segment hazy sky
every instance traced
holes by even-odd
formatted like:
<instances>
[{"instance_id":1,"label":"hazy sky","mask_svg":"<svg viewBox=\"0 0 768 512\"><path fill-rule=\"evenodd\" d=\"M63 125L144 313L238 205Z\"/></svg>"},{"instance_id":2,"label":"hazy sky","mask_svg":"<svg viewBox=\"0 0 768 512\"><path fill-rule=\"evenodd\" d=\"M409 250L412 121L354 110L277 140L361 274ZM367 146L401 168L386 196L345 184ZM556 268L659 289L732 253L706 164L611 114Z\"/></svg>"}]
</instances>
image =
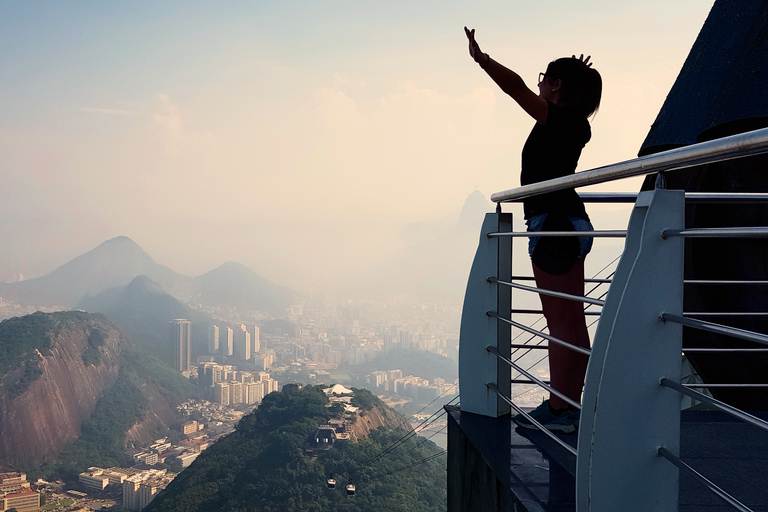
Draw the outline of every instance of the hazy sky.
<instances>
[{"instance_id":1,"label":"hazy sky","mask_svg":"<svg viewBox=\"0 0 768 512\"><path fill-rule=\"evenodd\" d=\"M274 281L296 286L364 269L405 244L401 232L407 224L456 218L465 198L477 188L486 195L519 185L520 150L533 122L511 100L503 95L469 57L463 26L475 27L481 49L520 74L532 88L550 60L575 53L590 54L605 83L602 107L593 123L593 138L579 162L581 171L635 156L714 1L704 0L502 2L432 1L220 2L6 1L0 5L0 277L44 273L113 236L128 235L159 262L185 274L198 275L228 260L240 261ZM627 182L620 188L635 191L638 182Z\"/></svg>"}]
</instances>

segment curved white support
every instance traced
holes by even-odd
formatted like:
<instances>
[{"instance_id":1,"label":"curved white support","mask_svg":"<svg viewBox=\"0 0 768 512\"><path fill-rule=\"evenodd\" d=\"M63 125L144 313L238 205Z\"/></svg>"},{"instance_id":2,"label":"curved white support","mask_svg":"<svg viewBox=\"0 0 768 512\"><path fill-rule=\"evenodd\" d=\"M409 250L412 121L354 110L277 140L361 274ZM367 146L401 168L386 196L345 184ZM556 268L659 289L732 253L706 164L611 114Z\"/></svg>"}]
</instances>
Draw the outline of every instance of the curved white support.
<instances>
[{"instance_id":1,"label":"curved white support","mask_svg":"<svg viewBox=\"0 0 768 512\"><path fill-rule=\"evenodd\" d=\"M511 407L487 387L486 383L494 383L508 398L510 390L511 371L508 365L486 350L486 346L492 345L505 357L509 358L511 353L510 326L487 315L487 311L497 312L506 319L511 317L511 288L486 281L489 276L506 281L511 280L511 237L488 237L488 233L512 231L512 215L508 213L490 213L485 215L478 247L469 276L462 313L459 346L459 382L462 411L493 417L509 414Z\"/></svg>"},{"instance_id":2,"label":"curved white support","mask_svg":"<svg viewBox=\"0 0 768 512\"><path fill-rule=\"evenodd\" d=\"M611 286L595 337L586 379L578 440L576 499L578 512L652 511L657 512L677 511L679 470L656 453L660 445L675 454L679 454L680 395L659 385L660 378L667 376L679 377L681 369L681 326L659 319L660 312L682 314L683 268L683 237L661 238L664 229L682 229L684 225L684 191L656 190L640 194L631 216L625 250Z\"/></svg>"}]
</instances>

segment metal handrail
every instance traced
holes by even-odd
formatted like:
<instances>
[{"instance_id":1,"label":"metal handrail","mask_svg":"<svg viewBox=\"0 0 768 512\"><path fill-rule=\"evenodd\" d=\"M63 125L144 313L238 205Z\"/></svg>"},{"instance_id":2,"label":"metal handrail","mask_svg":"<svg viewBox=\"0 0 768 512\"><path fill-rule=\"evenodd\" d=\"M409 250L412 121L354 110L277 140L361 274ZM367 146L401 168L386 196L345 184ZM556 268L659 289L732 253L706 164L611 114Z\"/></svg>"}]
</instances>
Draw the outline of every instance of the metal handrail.
<instances>
[{"instance_id":1,"label":"metal handrail","mask_svg":"<svg viewBox=\"0 0 768 512\"><path fill-rule=\"evenodd\" d=\"M662 231L662 238L665 239L672 236L682 236L688 238L761 238L768 237L768 227L735 227L731 228L714 228L684 229L680 230L670 229Z\"/></svg>"},{"instance_id":2,"label":"metal handrail","mask_svg":"<svg viewBox=\"0 0 768 512\"><path fill-rule=\"evenodd\" d=\"M728 204L753 203L759 203L768 202L768 194L764 193L749 193L727 192L720 193L700 192L685 192L686 203L711 203Z\"/></svg>"},{"instance_id":3,"label":"metal handrail","mask_svg":"<svg viewBox=\"0 0 768 512\"><path fill-rule=\"evenodd\" d=\"M754 512L747 507L694 469L664 447L659 447L656 452L665 458L673 464L694 478L725 501L741 512Z\"/></svg>"},{"instance_id":4,"label":"metal handrail","mask_svg":"<svg viewBox=\"0 0 768 512\"><path fill-rule=\"evenodd\" d=\"M586 355L591 355L591 350L574 345L542 332L509 319L507 319L499 315L495 312L487 311L486 315L497 319L503 322L535 335L543 338L549 341Z\"/></svg>"},{"instance_id":5,"label":"metal handrail","mask_svg":"<svg viewBox=\"0 0 768 512\"><path fill-rule=\"evenodd\" d=\"M698 401L706 403L713 406L722 411L745 422L762 429L768 431L768 422L709 396L693 390L681 384L664 377L659 381L660 385L668 387L692 398Z\"/></svg>"},{"instance_id":6,"label":"metal handrail","mask_svg":"<svg viewBox=\"0 0 768 512\"><path fill-rule=\"evenodd\" d=\"M608 284L612 283L612 279L592 278L585 278L583 283L593 283ZM531 281L535 281L535 277L531 276L521 276L513 275L510 280ZM768 284L768 281L763 282Z\"/></svg>"},{"instance_id":7,"label":"metal handrail","mask_svg":"<svg viewBox=\"0 0 768 512\"><path fill-rule=\"evenodd\" d=\"M526 291L535 292L541 295L546 295L573 301L586 303L591 305L604 306L605 301L583 296L574 295L562 292L558 292L546 289L535 287L531 287L510 282L502 281L494 277L488 277L486 281Z\"/></svg>"},{"instance_id":8,"label":"metal handrail","mask_svg":"<svg viewBox=\"0 0 768 512\"><path fill-rule=\"evenodd\" d=\"M764 202L768 201L768 194L764 193L715 192L685 192L686 203L705 203L734 204L760 202ZM638 193L620 192L582 192L578 194L584 203L607 203L611 204L626 203L635 203L637 198ZM510 200L505 202L517 203L523 201L524 198Z\"/></svg>"},{"instance_id":9,"label":"metal handrail","mask_svg":"<svg viewBox=\"0 0 768 512\"><path fill-rule=\"evenodd\" d=\"M543 310L527 309L511 309L511 314L524 314L543 315ZM599 316L603 313L600 311L584 310L584 314L590 316ZM592 306L588 305L587 307Z\"/></svg>"},{"instance_id":10,"label":"metal handrail","mask_svg":"<svg viewBox=\"0 0 768 512\"><path fill-rule=\"evenodd\" d=\"M626 230L594 230L590 231L530 231L508 232L493 232L486 235L488 238L499 237L530 237L534 236L539 237L545 236L568 237L618 238L622 238L626 237Z\"/></svg>"},{"instance_id":11,"label":"metal handrail","mask_svg":"<svg viewBox=\"0 0 768 512\"><path fill-rule=\"evenodd\" d=\"M518 365L502 355L494 346L487 346L486 349L488 352L493 354L516 370L518 372L528 378L533 383L557 396L575 408L581 411L581 405L542 381Z\"/></svg>"},{"instance_id":12,"label":"metal handrail","mask_svg":"<svg viewBox=\"0 0 768 512\"><path fill-rule=\"evenodd\" d=\"M528 185L492 194L490 199L494 202L506 202L560 190L598 184L616 180L685 168L764 153L768 153L768 127L757 130L658 153L590 170L580 172L567 176Z\"/></svg>"},{"instance_id":13,"label":"metal handrail","mask_svg":"<svg viewBox=\"0 0 768 512\"><path fill-rule=\"evenodd\" d=\"M539 422L533 418L531 416L502 393L494 383L488 382L486 386L517 412L522 415L542 432L556 442L567 451L577 457L577 453L575 449L563 441L550 431L547 429Z\"/></svg>"},{"instance_id":14,"label":"metal handrail","mask_svg":"<svg viewBox=\"0 0 768 512\"><path fill-rule=\"evenodd\" d=\"M509 382L512 384L530 384L530 380L518 379L513 379ZM550 384L550 381L544 380L542 382L547 383L545 384Z\"/></svg>"},{"instance_id":15,"label":"metal handrail","mask_svg":"<svg viewBox=\"0 0 768 512\"><path fill-rule=\"evenodd\" d=\"M492 202L519 202L530 197L566 189L572 189L632 177L681 169L754 155L768 153L768 128L660 153L492 194ZM768 422L726 404L690 388L723 387L762 387L766 384L695 384L685 386L665 378L658 383L705 403L768 431ZM768 335L761 334L691 318L705 313L674 314L661 312L658 319L768 345ZM658 230L659 237L727 237L748 238L768 236L768 227L748 227L705 229L664 229L676 225L672 223ZM693 203L744 203L768 201L768 194L712 193L685 193L685 199ZM747 507L705 478L665 448L660 446L657 453L693 476L738 510L749 511ZM525 232L489 233L487 238L546 236L584 236L625 237L627 231L549 232ZM515 283L501 281L497 278L487 278L488 282L509 287L603 306L605 302L568 294L563 294ZM581 193L582 201L601 203L635 202L638 195L626 193L602 194ZM560 444L565 444L526 413L501 392L495 383L487 383L486 386L543 432ZM501 354L498 349L490 346L486 349L542 388L564 398L553 389ZM495 312L486 311L487 315L553 342L575 349L579 348L501 316ZM756 281L714 282L700 280L684 282L689 285L702 284L768 284ZM529 350L538 347L513 345L513 348L525 348ZM572 448L564 446L571 453L576 454ZM496 212L502 212L499 204ZM755 351L767 349L744 349Z\"/></svg>"},{"instance_id":16,"label":"metal handrail","mask_svg":"<svg viewBox=\"0 0 768 512\"><path fill-rule=\"evenodd\" d=\"M768 352L768 348L683 348L683 352L699 353L703 353L712 352L712 353L723 352L729 353L730 352Z\"/></svg>"},{"instance_id":17,"label":"metal handrail","mask_svg":"<svg viewBox=\"0 0 768 512\"><path fill-rule=\"evenodd\" d=\"M768 345L768 335L756 333L751 331L693 319L669 313L664 312L658 317L663 321L669 321L693 328L706 331L755 342L761 344Z\"/></svg>"},{"instance_id":18,"label":"metal handrail","mask_svg":"<svg viewBox=\"0 0 768 512\"><path fill-rule=\"evenodd\" d=\"M768 387L768 383L728 383L710 384L703 383L699 384L685 384L685 388L757 388Z\"/></svg>"},{"instance_id":19,"label":"metal handrail","mask_svg":"<svg viewBox=\"0 0 768 512\"><path fill-rule=\"evenodd\" d=\"M729 316L734 317L757 316L764 316L768 315L768 312L684 312L684 315L691 316Z\"/></svg>"},{"instance_id":20,"label":"metal handrail","mask_svg":"<svg viewBox=\"0 0 768 512\"><path fill-rule=\"evenodd\" d=\"M705 285L711 285L709 284L718 285L768 285L768 280L684 280L684 284Z\"/></svg>"}]
</instances>

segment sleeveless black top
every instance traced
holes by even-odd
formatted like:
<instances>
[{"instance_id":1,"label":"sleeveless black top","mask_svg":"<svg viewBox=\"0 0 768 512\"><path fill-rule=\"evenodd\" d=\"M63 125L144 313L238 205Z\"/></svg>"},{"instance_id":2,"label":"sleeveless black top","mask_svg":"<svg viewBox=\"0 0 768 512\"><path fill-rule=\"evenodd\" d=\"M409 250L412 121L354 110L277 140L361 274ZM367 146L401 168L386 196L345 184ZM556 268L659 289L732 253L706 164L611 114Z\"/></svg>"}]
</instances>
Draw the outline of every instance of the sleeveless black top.
<instances>
[{"instance_id":1,"label":"sleeveless black top","mask_svg":"<svg viewBox=\"0 0 768 512\"><path fill-rule=\"evenodd\" d=\"M536 122L522 150L522 161L521 184L525 185L569 175L574 173L582 150L591 137L591 130L588 120L567 107L560 107L548 101L548 110L546 124ZM531 197L524 200L524 212L526 220L541 213L560 213L588 219L584 205L573 188Z\"/></svg>"}]
</instances>

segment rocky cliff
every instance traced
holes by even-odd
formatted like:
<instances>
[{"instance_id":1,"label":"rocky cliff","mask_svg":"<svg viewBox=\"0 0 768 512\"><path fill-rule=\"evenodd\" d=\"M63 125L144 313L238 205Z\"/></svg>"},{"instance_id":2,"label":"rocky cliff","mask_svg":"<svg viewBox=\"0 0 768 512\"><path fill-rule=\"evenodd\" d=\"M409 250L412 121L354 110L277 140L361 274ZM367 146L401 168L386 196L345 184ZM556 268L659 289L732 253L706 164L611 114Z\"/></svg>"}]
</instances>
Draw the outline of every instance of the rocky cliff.
<instances>
[{"instance_id":1,"label":"rocky cliff","mask_svg":"<svg viewBox=\"0 0 768 512\"><path fill-rule=\"evenodd\" d=\"M54 455L64 444L73 440L78 436L82 422L93 412L97 401L118 377L121 363L121 354L129 343L104 316L69 312L47 315L52 322L53 328L45 334L51 339L45 341L46 349L31 347L23 362L5 375L0 386L0 463L8 465L18 466L35 462ZM19 394L19 383L32 368L36 377L25 385L25 389ZM14 339L0 341L13 344Z\"/></svg>"},{"instance_id":2,"label":"rocky cliff","mask_svg":"<svg viewBox=\"0 0 768 512\"><path fill-rule=\"evenodd\" d=\"M412 426L408 422L402 415L385 405L380 405L368 410L362 411L362 414L358 414L356 420L348 429L351 435L355 439L359 439L364 437L368 437L370 432L382 427L389 429L394 429L401 428L408 431L412 430Z\"/></svg>"},{"instance_id":3,"label":"rocky cliff","mask_svg":"<svg viewBox=\"0 0 768 512\"><path fill-rule=\"evenodd\" d=\"M198 389L187 379L135 345L121 330L102 315L71 311L51 314L37 313L0 322L0 466L29 467L44 461L85 468L98 462L109 463L122 458L125 440L144 444L160 436L171 425L180 421L174 407L184 400L197 397Z\"/></svg>"}]
</instances>

